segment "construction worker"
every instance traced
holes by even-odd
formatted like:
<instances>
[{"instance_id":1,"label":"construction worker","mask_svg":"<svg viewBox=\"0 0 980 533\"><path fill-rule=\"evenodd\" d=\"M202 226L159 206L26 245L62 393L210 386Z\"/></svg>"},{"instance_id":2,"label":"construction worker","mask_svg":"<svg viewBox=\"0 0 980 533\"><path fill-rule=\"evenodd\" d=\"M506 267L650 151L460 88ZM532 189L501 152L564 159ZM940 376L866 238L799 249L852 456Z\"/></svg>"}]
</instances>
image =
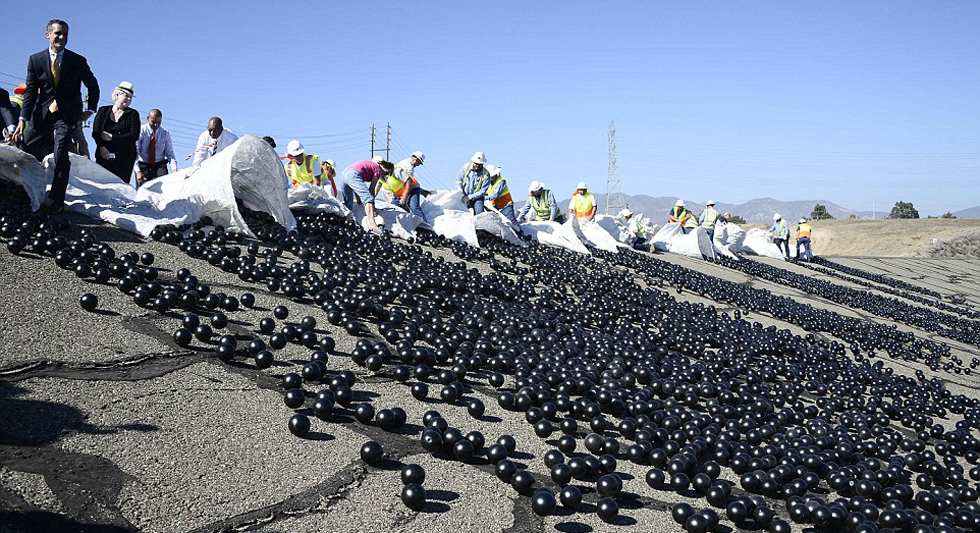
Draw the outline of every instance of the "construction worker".
<instances>
[{"instance_id":1,"label":"construction worker","mask_svg":"<svg viewBox=\"0 0 980 533\"><path fill-rule=\"evenodd\" d=\"M427 222L424 214L420 207L421 197L421 188L418 182L414 177L414 168L422 165L424 161L424 154L420 151L416 151L408 158L402 160L395 165L393 173L384 180L383 189L392 196L392 204L412 213Z\"/></svg>"},{"instance_id":2,"label":"construction worker","mask_svg":"<svg viewBox=\"0 0 980 533\"><path fill-rule=\"evenodd\" d=\"M701 226L705 228L708 234L709 238L713 241L715 225L720 221L724 222L728 221L714 209L715 202L713 200L709 200L706 204L706 209L701 214L698 221Z\"/></svg>"},{"instance_id":3,"label":"construction worker","mask_svg":"<svg viewBox=\"0 0 980 533\"><path fill-rule=\"evenodd\" d=\"M625 208L620 212L626 221L630 234L635 238L631 246L635 249L645 251L650 251L650 245L646 243L647 237L646 229L643 225L641 220L629 208Z\"/></svg>"},{"instance_id":4,"label":"construction worker","mask_svg":"<svg viewBox=\"0 0 980 533\"><path fill-rule=\"evenodd\" d=\"M684 234L687 234L692 229L698 226L698 221L688 209L687 211L684 200L680 199L675 202L675 206L671 210L669 214L669 222L673 223L678 222Z\"/></svg>"},{"instance_id":5,"label":"construction worker","mask_svg":"<svg viewBox=\"0 0 980 533\"><path fill-rule=\"evenodd\" d=\"M322 184L324 176L330 181L332 195L336 198L337 196L337 191L335 179L336 173L336 165L334 161L328 158L321 163L321 172L320 176Z\"/></svg>"},{"instance_id":6,"label":"construction worker","mask_svg":"<svg viewBox=\"0 0 980 533\"><path fill-rule=\"evenodd\" d=\"M483 202L490 185L490 175L485 167L486 159L484 152L476 151L469 162L460 169L457 178L458 189L462 192L462 200L474 214L481 214L484 210Z\"/></svg>"},{"instance_id":7,"label":"construction worker","mask_svg":"<svg viewBox=\"0 0 980 533\"><path fill-rule=\"evenodd\" d=\"M23 96L26 89L26 84L20 83L9 95L8 100L9 100L13 117L19 117L20 115L23 104ZM4 139L9 139L16 127L16 121L12 124L8 124ZM25 121L25 131L29 124L30 123Z\"/></svg>"},{"instance_id":8,"label":"construction worker","mask_svg":"<svg viewBox=\"0 0 980 533\"><path fill-rule=\"evenodd\" d=\"M528 201L522 208L518 216L519 220L555 221L561 224L565 222L565 217L560 211L556 200L553 193L549 190L545 188L545 184L538 181L533 181L529 188L529 197ZM526 218L531 214L534 218Z\"/></svg>"},{"instance_id":9,"label":"construction worker","mask_svg":"<svg viewBox=\"0 0 980 533\"><path fill-rule=\"evenodd\" d=\"M319 163L319 156L305 154L305 149L301 142L295 139L287 143L285 169L286 175L290 178L294 189L299 188L302 184L309 183L320 186L321 167Z\"/></svg>"},{"instance_id":10,"label":"construction worker","mask_svg":"<svg viewBox=\"0 0 980 533\"><path fill-rule=\"evenodd\" d=\"M796 254L797 258L808 262L812 261L811 238L812 229L805 218L801 218L796 229ZM799 249L803 246L804 253L802 256Z\"/></svg>"},{"instance_id":11,"label":"construction worker","mask_svg":"<svg viewBox=\"0 0 980 533\"><path fill-rule=\"evenodd\" d=\"M788 247L789 229L787 222L783 220L780 214L778 213L773 215L773 223L769 230L770 235L777 246L787 259L791 256Z\"/></svg>"},{"instance_id":12,"label":"construction worker","mask_svg":"<svg viewBox=\"0 0 980 533\"><path fill-rule=\"evenodd\" d=\"M593 194L588 192L587 185L583 180L577 186L569 205L569 212L573 215L580 221L585 220L594 220L597 210L595 198Z\"/></svg>"},{"instance_id":13,"label":"construction worker","mask_svg":"<svg viewBox=\"0 0 980 533\"><path fill-rule=\"evenodd\" d=\"M506 180L502 178L502 167L496 167L492 165L487 165L490 175L491 182L487 192L486 200L492 203L493 207L515 224L518 224L517 219L515 214L514 203L507 184Z\"/></svg>"}]
</instances>

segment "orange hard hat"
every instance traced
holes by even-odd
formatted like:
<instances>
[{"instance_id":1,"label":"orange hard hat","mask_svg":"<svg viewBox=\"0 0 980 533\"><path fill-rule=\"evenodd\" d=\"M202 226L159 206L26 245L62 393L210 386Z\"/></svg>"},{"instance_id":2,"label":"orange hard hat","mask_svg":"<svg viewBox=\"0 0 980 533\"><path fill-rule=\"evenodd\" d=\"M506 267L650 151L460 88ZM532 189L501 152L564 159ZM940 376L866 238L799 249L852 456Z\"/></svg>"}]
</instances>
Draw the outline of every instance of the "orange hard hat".
<instances>
[{"instance_id":1,"label":"orange hard hat","mask_svg":"<svg viewBox=\"0 0 980 533\"><path fill-rule=\"evenodd\" d=\"M15 95L16 94L24 94L24 93L26 89L26 84L24 83L20 83L14 90Z\"/></svg>"}]
</instances>

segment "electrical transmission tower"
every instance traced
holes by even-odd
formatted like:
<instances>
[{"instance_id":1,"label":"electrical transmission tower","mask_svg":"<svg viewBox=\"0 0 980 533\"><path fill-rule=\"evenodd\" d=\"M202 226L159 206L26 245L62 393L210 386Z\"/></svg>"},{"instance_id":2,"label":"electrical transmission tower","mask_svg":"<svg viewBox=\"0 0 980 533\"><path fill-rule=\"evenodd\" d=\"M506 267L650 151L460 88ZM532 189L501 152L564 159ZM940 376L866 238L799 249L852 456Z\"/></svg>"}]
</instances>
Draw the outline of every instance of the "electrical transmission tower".
<instances>
[{"instance_id":1,"label":"electrical transmission tower","mask_svg":"<svg viewBox=\"0 0 980 533\"><path fill-rule=\"evenodd\" d=\"M606 203L605 214L610 215L616 215L623 209L627 207L622 193L616 152L615 129L615 124L611 121L608 131L608 165L606 195Z\"/></svg>"}]
</instances>

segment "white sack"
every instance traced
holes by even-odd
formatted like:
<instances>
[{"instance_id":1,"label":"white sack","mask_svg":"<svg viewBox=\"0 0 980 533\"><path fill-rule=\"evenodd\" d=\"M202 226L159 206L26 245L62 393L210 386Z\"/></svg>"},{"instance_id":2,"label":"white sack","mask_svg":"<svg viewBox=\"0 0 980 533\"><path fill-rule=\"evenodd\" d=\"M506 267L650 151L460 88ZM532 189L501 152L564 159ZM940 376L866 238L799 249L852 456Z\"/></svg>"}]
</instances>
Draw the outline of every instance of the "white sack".
<instances>
[{"instance_id":1,"label":"white sack","mask_svg":"<svg viewBox=\"0 0 980 533\"><path fill-rule=\"evenodd\" d=\"M562 224L552 221L530 221L522 224L522 230L531 237L542 243L565 248L580 253L587 255L591 255L587 247L577 237L570 223Z\"/></svg>"},{"instance_id":2,"label":"white sack","mask_svg":"<svg viewBox=\"0 0 980 533\"><path fill-rule=\"evenodd\" d=\"M621 243L630 244L635 240L628 227L627 221L623 218L619 216L603 215L597 215L594 222L597 224Z\"/></svg>"},{"instance_id":3,"label":"white sack","mask_svg":"<svg viewBox=\"0 0 980 533\"><path fill-rule=\"evenodd\" d=\"M120 227L146 236L159 224L182 224L195 222L205 216L232 231L240 231L252 236L235 202L236 195L250 209L269 213L288 230L295 228L295 221L288 208L280 174L284 172L276 154L264 141L249 134L197 167L191 167L153 180L136 190L105 169L83 157L71 155L71 169L66 195L66 209L110 222ZM8 145L0 145L0 178L22 184L31 199L33 209L37 209L46 198L53 173L52 156L48 156L46 169L30 155Z\"/></svg>"},{"instance_id":4,"label":"white sack","mask_svg":"<svg viewBox=\"0 0 980 533\"><path fill-rule=\"evenodd\" d=\"M461 200L462 194L459 190L442 190L433 192L421 204L421 208L426 218L429 222L428 226L436 233L453 240L467 243L475 247L479 246L476 234L476 219Z\"/></svg>"},{"instance_id":5,"label":"white sack","mask_svg":"<svg viewBox=\"0 0 980 533\"><path fill-rule=\"evenodd\" d=\"M595 222L591 221L579 221L574 215L571 219L572 226L578 239L587 245L606 251L615 253L622 244L601 226Z\"/></svg>"},{"instance_id":6,"label":"white sack","mask_svg":"<svg viewBox=\"0 0 980 533\"><path fill-rule=\"evenodd\" d=\"M693 229L687 236L694 235L696 239L698 248L702 256L707 259L715 259L715 249L709 236L706 228L700 226Z\"/></svg>"},{"instance_id":7,"label":"white sack","mask_svg":"<svg viewBox=\"0 0 980 533\"><path fill-rule=\"evenodd\" d=\"M746 232L736 224L720 222L715 228L714 241L713 243L717 252L730 258L737 259L741 259L742 246L746 235Z\"/></svg>"},{"instance_id":8,"label":"white sack","mask_svg":"<svg viewBox=\"0 0 980 533\"><path fill-rule=\"evenodd\" d=\"M742 251L749 254L783 260L785 260L785 258L777 245L769 240L768 233L764 230L757 228L748 230L742 245Z\"/></svg>"},{"instance_id":9,"label":"white sack","mask_svg":"<svg viewBox=\"0 0 980 533\"><path fill-rule=\"evenodd\" d=\"M287 196L290 210L299 210L311 212L334 213L345 217L348 211L341 201L329 193L323 188L310 183L304 183L295 188L289 187Z\"/></svg>"},{"instance_id":10,"label":"white sack","mask_svg":"<svg viewBox=\"0 0 980 533\"><path fill-rule=\"evenodd\" d=\"M498 211L494 209L489 209L480 214L475 217L475 229L485 231L512 244L524 247L528 245L518 236L509 219Z\"/></svg>"},{"instance_id":11,"label":"white sack","mask_svg":"<svg viewBox=\"0 0 980 533\"><path fill-rule=\"evenodd\" d=\"M703 258L702 248L702 244L699 240L699 235L695 230L685 235L679 223L674 222L666 225L655 234L652 240L652 244L657 250L675 253L691 257ZM704 234L702 239L707 240L707 235Z\"/></svg>"}]
</instances>

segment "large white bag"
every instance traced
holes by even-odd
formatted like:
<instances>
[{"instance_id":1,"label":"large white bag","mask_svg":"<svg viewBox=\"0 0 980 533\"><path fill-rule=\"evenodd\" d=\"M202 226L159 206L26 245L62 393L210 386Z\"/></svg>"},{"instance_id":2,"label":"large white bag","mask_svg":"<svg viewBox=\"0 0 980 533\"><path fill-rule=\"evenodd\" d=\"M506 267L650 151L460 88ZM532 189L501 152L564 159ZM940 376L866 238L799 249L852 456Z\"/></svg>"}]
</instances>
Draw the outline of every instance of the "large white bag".
<instances>
[{"instance_id":1,"label":"large white bag","mask_svg":"<svg viewBox=\"0 0 980 533\"><path fill-rule=\"evenodd\" d=\"M657 232L652 239L652 243L655 249L687 256L699 258L703 258L703 241L707 241L707 236L704 232L703 228L697 228L703 230L700 234L696 231L685 234L683 230L678 222L673 222L666 225ZM710 240L707 245L710 249Z\"/></svg>"},{"instance_id":2,"label":"large white bag","mask_svg":"<svg viewBox=\"0 0 980 533\"><path fill-rule=\"evenodd\" d=\"M749 254L783 260L785 260L784 256L777 245L769 240L768 233L764 230L757 228L748 230L742 245L742 251Z\"/></svg>"}]
</instances>

